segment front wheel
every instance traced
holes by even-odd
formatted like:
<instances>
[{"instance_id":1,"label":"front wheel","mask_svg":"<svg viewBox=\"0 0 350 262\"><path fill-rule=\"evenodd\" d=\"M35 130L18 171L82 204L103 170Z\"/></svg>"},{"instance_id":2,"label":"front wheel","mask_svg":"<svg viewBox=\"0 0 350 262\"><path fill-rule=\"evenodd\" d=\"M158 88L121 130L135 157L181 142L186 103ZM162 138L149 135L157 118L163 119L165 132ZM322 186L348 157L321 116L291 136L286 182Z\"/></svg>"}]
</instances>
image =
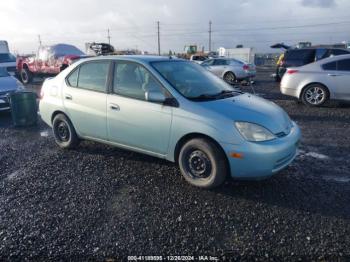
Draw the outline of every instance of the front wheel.
<instances>
[{"instance_id":1,"label":"front wheel","mask_svg":"<svg viewBox=\"0 0 350 262\"><path fill-rule=\"evenodd\" d=\"M301 99L304 104L308 106L320 106L324 104L327 100L328 98L328 90L322 85L317 84L313 84L307 87L303 90Z\"/></svg>"},{"instance_id":2,"label":"front wheel","mask_svg":"<svg viewBox=\"0 0 350 262\"><path fill-rule=\"evenodd\" d=\"M234 73L232 72L228 72L224 75L224 79L227 83L231 84L235 84L236 80L236 77Z\"/></svg>"},{"instance_id":3,"label":"front wheel","mask_svg":"<svg viewBox=\"0 0 350 262\"><path fill-rule=\"evenodd\" d=\"M227 176L228 172L226 157L220 148L210 140L202 138L197 138L188 141L181 149L179 156L179 165L181 173L186 180L191 184L195 186L208 189L218 186L224 182Z\"/></svg>"},{"instance_id":4,"label":"front wheel","mask_svg":"<svg viewBox=\"0 0 350 262\"><path fill-rule=\"evenodd\" d=\"M53 132L56 144L60 147L65 149L69 149L74 148L79 144L79 139L73 126L70 120L63 114L59 114L54 117L53 124Z\"/></svg>"}]
</instances>

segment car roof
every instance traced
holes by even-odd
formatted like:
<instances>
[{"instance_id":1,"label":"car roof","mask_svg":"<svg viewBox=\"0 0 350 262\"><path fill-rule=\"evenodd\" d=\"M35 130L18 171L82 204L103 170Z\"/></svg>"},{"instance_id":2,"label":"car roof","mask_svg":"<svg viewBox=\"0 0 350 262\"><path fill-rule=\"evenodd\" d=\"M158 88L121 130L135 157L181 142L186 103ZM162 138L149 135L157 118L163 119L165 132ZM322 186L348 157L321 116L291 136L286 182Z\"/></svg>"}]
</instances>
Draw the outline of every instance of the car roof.
<instances>
[{"instance_id":1,"label":"car roof","mask_svg":"<svg viewBox=\"0 0 350 262\"><path fill-rule=\"evenodd\" d=\"M175 58L167 56L161 56L141 55L110 55L108 56L98 56L90 58L82 59L85 61L104 60L124 60L136 62L146 63L164 61L173 61L171 60L180 61L184 61L183 59Z\"/></svg>"}]
</instances>

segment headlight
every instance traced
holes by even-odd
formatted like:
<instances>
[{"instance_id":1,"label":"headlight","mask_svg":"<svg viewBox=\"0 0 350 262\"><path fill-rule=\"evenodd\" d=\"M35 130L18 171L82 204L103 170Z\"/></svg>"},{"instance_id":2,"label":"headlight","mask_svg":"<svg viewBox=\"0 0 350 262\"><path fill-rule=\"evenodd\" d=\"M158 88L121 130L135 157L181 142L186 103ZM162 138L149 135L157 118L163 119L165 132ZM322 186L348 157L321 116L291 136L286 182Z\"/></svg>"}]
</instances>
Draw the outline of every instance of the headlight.
<instances>
[{"instance_id":1,"label":"headlight","mask_svg":"<svg viewBox=\"0 0 350 262\"><path fill-rule=\"evenodd\" d=\"M276 136L270 132L270 131L263 127L259 125L253 123L245 122L235 122L236 127L244 138L249 141L254 142L268 141L276 138Z\"/></svg>"}]
</instances>

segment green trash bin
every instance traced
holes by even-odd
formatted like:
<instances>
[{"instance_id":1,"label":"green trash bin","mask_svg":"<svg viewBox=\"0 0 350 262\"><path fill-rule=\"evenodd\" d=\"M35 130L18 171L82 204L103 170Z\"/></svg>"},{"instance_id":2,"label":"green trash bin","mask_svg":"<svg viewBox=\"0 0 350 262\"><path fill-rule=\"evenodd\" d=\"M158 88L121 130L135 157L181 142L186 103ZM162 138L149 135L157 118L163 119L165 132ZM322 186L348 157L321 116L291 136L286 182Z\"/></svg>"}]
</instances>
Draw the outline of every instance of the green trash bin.
<instances>
[{"instance_id":1,"label":"green trash bin","mask_svg":"<svg viewBox=\"0 0 350 262\"><path fill-rule=\"evenodd\" d=\"M37 124L37 104L36 100L37 96L36 93L32 92L17 92L10 95L10 102L12 119L15 126L32 126Z\"/></svg>"}]
</instances>

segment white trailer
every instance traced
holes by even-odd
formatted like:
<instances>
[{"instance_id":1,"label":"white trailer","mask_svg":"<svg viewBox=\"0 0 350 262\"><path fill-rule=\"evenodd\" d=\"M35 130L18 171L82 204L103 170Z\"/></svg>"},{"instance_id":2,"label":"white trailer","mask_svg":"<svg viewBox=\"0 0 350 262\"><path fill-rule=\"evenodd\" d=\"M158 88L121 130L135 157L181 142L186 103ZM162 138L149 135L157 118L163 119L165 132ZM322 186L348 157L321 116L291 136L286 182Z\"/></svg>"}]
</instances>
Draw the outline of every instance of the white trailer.
<instances>
[{"instance_id":1,"label":"white trailer","mask_svg":"<svg viewBox=\"0 0 350 262\"><path fill-rule=\"evenodd\" d=\"M233 58L243 61L250 64L254 64L255 56L255 52L253 48L224 48L222 47L218 49L219 55L220 56L222 57Z\"/></svg>"}]
</instances>

